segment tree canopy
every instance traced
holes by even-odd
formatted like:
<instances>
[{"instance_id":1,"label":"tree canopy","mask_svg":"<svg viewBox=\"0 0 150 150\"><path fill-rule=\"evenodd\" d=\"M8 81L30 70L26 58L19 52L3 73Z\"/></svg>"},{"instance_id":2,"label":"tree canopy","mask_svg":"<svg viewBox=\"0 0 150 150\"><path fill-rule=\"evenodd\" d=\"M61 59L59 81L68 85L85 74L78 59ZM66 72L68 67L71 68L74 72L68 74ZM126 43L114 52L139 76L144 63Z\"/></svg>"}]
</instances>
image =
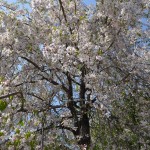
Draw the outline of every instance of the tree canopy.
<instances>
[{"instance_id":1,"label":"tree canopy","mask_svg":"<svg viewBox=\"0 0 150 150\"><path fill-rule=\"evenodd\" d=\"M87 6L80 0L19 0L15 3L10 4L2 0L0 2L0 149L18 150L22 149L41 150L61 149L86 150L90 149L95 150L118 149L145 150L150 148L150 53L150 0L97 0L96 6Z\"/></svg>"}]
</instances>

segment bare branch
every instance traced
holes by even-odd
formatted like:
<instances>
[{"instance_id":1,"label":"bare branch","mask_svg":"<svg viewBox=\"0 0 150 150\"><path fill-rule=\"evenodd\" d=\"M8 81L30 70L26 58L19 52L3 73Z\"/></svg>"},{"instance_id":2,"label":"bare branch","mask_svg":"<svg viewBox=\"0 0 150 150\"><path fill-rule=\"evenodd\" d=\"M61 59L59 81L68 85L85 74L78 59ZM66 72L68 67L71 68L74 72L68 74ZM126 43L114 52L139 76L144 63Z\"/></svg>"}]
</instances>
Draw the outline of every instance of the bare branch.
<instances>
[{"instance_id":1,"label":"bare branch","mask_svg":"<svg viewBox=\"0 0 150 150\"><path fill-rule=\"evenodd\" d=\"M62 10L64 18L67 24L67 19L63 5L61 0L59 0L60 6Z\"/></svg>"},{"instance_id":2,"label":"bare branch","mask_svg":"<svg viewBox=\"0 0 150 150\"><path fill-rule=\"evenodd\" d=\"M21 58L27 61L36 67L37 69L41 70L41 67L40 67L34 62L28 58L27 58L23 56L21 56Z\"/></svg>"},{"instance_id":3,"label":"bare branch","mask_svg":"<svg viewBox=\"0 0 150 150\"><path fill-rule=\"evenodd\" d=\"M61 0L59 0L60 6L62 10L65 21L68 26L68 24L67 17L65 11ZM72 34L72 30L69 26L70 33Z\"/></svg>"},{"instance_id":4,"label":"bare branch","mask_svg":"<svg viewBox=\"0 0 150 150\"><path fill-rule=\"evenodd\" d=\"M43 101L45 101L45 100L38 96L33 93L26 93L29 95L39 99Z\"/></svg>"},{"instance_id":5,"label":"bare branch","mask_svg":"<svg viewBox=\"0 0 150 150\"><path fill-rule=\"evenodd\" d=\"M13 92L15 93L11 93L6 95L0 96L0 99L8 98L8 97L16 95L21 94L21 92Z\"/></svg>"}]
</instances>

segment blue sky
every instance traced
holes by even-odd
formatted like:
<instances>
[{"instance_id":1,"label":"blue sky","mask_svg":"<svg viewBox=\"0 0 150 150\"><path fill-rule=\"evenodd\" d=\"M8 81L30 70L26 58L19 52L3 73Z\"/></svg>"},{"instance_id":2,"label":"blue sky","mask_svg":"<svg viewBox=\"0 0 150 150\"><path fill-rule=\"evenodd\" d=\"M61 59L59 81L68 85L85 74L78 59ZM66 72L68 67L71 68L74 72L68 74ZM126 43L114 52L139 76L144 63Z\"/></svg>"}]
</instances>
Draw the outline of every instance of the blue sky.
<instances>
[{"instance_id":1,"label":"blue sky","mask_svg":"<svg viewBox=\"0 0 150 150\"><path fill-rule=\"evenodd\" d=\"M94 6L96 2L94 1L96 0L85 0L83 1L87 4L94 4Z\"/></svg>"}]
</instances>

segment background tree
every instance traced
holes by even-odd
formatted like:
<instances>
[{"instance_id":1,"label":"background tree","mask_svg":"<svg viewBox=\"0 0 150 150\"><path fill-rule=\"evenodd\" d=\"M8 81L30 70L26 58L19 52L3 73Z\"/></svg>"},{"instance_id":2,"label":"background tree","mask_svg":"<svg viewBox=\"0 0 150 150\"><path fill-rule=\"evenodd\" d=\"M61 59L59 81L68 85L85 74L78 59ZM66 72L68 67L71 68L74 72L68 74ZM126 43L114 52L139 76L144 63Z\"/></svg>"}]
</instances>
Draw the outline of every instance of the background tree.
<instances>
[{"instance_id":1,"label":"background tree","mask_svg":"<svg viewBox=\"0 0 150 150\"><path fill-rule=\"evenodd\" d=\"M19 4L9 4L5 2L0 2L1 9L0 14L0 69L0 127L1 149L90 149L149 149L149 114L148 109L150 96L149 58L150 54L149 47L149 0L134 0L130 1L122 0L102 0L98 1L95 8L86 6L79 0L47 0L41 1L37 0L25 1L20 0ZM141 21L145 17L147 21Z\"/></svg>"}]
</instances>

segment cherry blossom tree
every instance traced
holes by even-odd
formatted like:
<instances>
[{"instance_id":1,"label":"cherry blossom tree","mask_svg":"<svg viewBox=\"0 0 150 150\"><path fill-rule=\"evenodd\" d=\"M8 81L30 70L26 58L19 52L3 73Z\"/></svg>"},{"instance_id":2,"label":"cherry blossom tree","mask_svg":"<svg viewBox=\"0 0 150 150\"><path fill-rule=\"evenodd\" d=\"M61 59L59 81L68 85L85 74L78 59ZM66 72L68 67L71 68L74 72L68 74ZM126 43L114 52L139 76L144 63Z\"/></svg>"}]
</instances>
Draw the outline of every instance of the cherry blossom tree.
<instances>
[{"instance_id":1,"label":"cherry blossom tree","mask_svg":"<svg viewBox=\"0 0 150 150\"><path fill-rule=\"evenodd\" d=\"M18 3L10 4L4 1L0 1L0 145L1 149L38 149L42 150L51 149L96 149L96 147L104 149L108 148L104 139L106 139L110 145L109 149L116 149L117 143L128 137L128 133L139 134L137 142L142 141L143 145L139 148L148 148L149 139L147 133L150 131L149 126L149 115L148 109L150 94L150 47L149 38L150 34L149 17L150 12L149 10L150 4L149 0L97 0L96 7L87 6L80 0L19 0ZM144 132L136 132L140 129ZM108 136L103 134L107 132ZM135 118L140 115L139 119ZM101 142L97 143L100 139Z\"/></svg>"}]
</instances>

